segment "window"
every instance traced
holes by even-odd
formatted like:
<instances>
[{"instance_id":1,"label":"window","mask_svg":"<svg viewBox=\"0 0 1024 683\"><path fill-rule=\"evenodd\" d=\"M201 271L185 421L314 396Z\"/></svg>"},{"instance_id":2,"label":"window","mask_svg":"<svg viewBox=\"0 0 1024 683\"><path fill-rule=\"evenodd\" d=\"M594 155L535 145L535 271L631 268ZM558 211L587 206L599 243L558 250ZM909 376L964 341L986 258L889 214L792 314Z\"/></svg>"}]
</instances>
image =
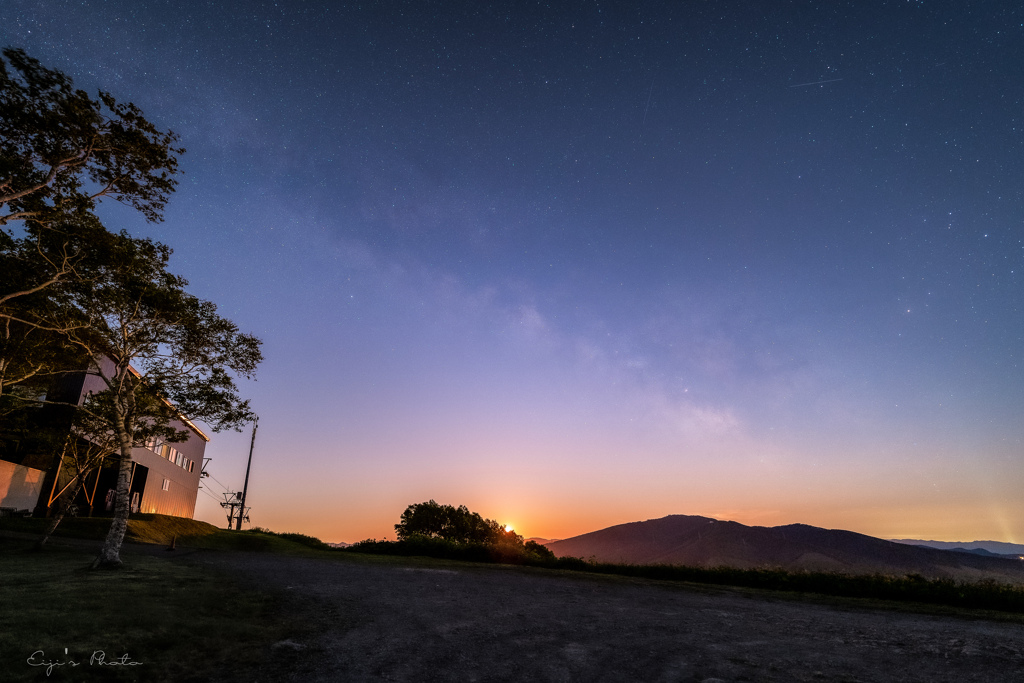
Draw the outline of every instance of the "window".
<instances>
[{"instance_id":1,"label":"window","mask_svg":"<svg viewBox=\"0 0 1024 683\"><path fill-rule=\"evenodd\" d=\"M177 451L176 455L176 459L174 461L178 466L182 466L183 457L181 453Z\"/></svg>"},{"instance_id":2,"label":"window","mask_svg":"<svg viewBox=\"0 0 1024 683\"><path fill-rule=\"evenodd\" d=\"M188 463L188 472L193 472L194 470L194 461L189 460Z\"/></svg>"},{"instance_id":3,"label":"window","mask_svg":"<svg viewBox=\"0 0 1024 683\"><path fill-rule=\"evenodd\" d=\"M162 484L162 489L163 491L167 491L169 490L170 480L165 478L164 477Z\"/></svg>"}]
</instances>

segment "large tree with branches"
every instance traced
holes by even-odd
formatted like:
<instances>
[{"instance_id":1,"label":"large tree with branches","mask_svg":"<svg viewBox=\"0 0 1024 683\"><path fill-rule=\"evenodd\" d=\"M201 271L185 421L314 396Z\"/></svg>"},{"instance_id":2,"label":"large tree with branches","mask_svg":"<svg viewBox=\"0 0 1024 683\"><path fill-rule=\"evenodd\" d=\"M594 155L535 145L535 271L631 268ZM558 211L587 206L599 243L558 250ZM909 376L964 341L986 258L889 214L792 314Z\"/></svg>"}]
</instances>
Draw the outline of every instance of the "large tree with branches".
<instances>
[{"instance_id":1,"label":"large tree with branches","mask_svg":"<svg viewBox=\"0 0 1024 683\"><path fill-rule=\"evenodd\" d=\"M66 283L89 277L87 271L103 258L109 235L94 212L99 202L108 198L136 209L147 221L160 221L166 203L176 184L177 156L185 151L175 146L177 135L157 129L133 103L119 103L110 93L100 91L95 100L59 71L48 69L19 49L5 48L0 59L0 400L9 387L48 381L52 375L80 362L58 335L78 323L52 315L52 308L64 306Z\"/></svg>"},{"instance_id":2,"label":"large tree with branches","mask_svg":"<svg viewBox=\"0 0 1024 683\"><path fill-rule=\"evenodd\" d=\"M177 135L157 129L132 103L120 103L102 90L95 100L59 71L48 69L19 49L6 48L0 61L0 269L0 400L7 386L20 385L25 398L36 396L50 374L89 367L101 388L68 407L77 411L76 425L89 424L80 436L114 443L118 475L113 522L97 563L103 566L119 566L119 551L127 525L132 449L154 439L175 442L188 436L173 426L184 417L202 420L214 429L237 428L252 418L247 401L240 399L234 379L251 376L261 359L260 342L217 314L215 306L185 292L186 281L166 271L171 249L161 244L107 231L94 212L99 201L109 198L133 208L150 221L158 221L177 181Z\"/></svg>"},{"instance_id":3,"label":"large tree with branches","mask_svg":"<svg viewBox=\"0 0 1024 683\"><path fill-rule=\"evenodd\" d=\"M59 71L47 69L20 49L4 48L0 62L0 227L15 221L29 221L39 225L53 225L94 212L97 200L108 197L134 208L151 221L161 220L163 207L176 186L177 156L185 151L175 146L177 135L157 129L133 103L120 103L109 93L100 91L96 100L83 90L75 89L71 79Z\"/></svg>"},{"instance_id":4,"label":"large tree with branches","mask_svg":"<svg viewBox=\"0 0 1024 683\"><path fill-rule=\"evenodd\" d=\"M113 436L118 473L113 522L98 559L99 566L120 566L119 552L128 520L132 449L155 439L172 442L187 439L187 434L173 425L183 418L202 420L215 431L239 427L253 418L248 402L239 396L235 378L251 378L262 357L259 339L240 332L235 324L219 315L214 304L185 292L186 280L167 271L171 250L165 245L123 234L112 235L105 265L97 266L93 276L70 287L71 302L81 323L62 332L65 341L93 361L89 372L99 378L101 388L74 408L88 415L94 430L108 430Z\"/></svg>"}]
</instances>

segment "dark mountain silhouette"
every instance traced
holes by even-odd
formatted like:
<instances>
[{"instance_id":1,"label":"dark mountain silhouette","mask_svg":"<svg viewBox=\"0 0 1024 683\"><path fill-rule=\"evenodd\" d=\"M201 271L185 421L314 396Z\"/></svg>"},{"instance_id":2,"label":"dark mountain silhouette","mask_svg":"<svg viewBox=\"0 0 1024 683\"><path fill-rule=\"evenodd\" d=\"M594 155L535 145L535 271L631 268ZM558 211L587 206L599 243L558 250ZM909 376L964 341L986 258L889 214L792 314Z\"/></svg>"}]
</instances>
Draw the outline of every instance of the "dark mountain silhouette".
<instances>
[{"instance_id":1,"label":"dark mountain silhouette","mask_svg":"<svg viewBox=\"0 0 1024 683\"><path fill-rule=\"evenodd\" d=\"M960 549L972 550L977 549L983 549L995 554L1024 556L1024 544L1018 544L995 541L972 541L948 542L914 539L889 539L893 542L951 550Z\"/></svg>"},{"instance_id":2,"label":"dark mountain silhouette","mask_svg":"<svg viewBox=\"0 0 1024 683\"><path fill-rule=\"evenodd\" d=\"M848 531L824 529L801 524L772 527L759 527L695 516L672 515L659 519L624 524L546 544L557 556L573 556L607 562L637 564L671 564L710 567L725 566L744 568L776 567L790 570L833 571L852 574L871 573L902 574L915 573L923 576L976 580L990 578L1024 583L1024 561L979 555L896 543Z\"/></svg>"}]
</instances>

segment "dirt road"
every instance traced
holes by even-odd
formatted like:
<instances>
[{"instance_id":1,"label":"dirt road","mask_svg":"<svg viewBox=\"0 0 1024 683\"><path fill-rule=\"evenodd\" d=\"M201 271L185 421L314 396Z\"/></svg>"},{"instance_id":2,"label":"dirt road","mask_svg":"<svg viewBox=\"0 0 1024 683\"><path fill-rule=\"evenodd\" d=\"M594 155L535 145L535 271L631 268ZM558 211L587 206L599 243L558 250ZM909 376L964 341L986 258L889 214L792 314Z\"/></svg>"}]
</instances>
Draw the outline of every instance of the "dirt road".
<instances>
[{"instance_id":1,"label":"dirt road","mask_svg":"<svg viewBox=\"0 0 1024 683\"><path fill-rule=\"evenodd\" d=\"M285 590L290 610L300 610L307 627L274 648L274 663L267 680L320 681L674 681L713 683L719 681L861 681L865 682L1024 681L1024 619L997 621L883 610L852 602L807 602L765 593L522 570L491 566L449 568L383 565L340 559L306 559L257 554L209 552L181 559L229 569L258 584Z\"/></svg>"}]
</instances>

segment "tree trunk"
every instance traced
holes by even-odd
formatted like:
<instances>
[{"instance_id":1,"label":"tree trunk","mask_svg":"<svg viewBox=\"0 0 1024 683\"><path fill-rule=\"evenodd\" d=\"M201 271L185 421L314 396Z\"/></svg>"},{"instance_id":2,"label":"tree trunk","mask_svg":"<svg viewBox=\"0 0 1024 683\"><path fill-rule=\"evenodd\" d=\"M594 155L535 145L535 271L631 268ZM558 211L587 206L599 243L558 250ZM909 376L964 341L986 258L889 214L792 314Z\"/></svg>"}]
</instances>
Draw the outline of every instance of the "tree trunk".
<instances>
[{"instance_id":1,"label":"tree trunk","mask_svg":"<svg viewBox=\"0 0 1024 683\"><path fill-rule=\"evenodd\" d=\"M118 463L118 473L113 520L99 556L92 566L96 568L119 568L122 564L119 553L127 527L130 508L130 490L132 467L131 442L122 430L119 430L120 456Z\"/></svg>"},{"instance_id":2,"label":"tree trunk","mask_svg":"<svg viewBox=\"0 0 1024 683\"><path fill-rule=\"evenodd\" d=\"M84 477L78 477L77 482L69 495L61 496L61 500L56 513L41 538L38 540L36 545L37 549L42 549L45 545L52 534L58 526L74 502L83 486Z\"/></svg>"}]
</instances>

